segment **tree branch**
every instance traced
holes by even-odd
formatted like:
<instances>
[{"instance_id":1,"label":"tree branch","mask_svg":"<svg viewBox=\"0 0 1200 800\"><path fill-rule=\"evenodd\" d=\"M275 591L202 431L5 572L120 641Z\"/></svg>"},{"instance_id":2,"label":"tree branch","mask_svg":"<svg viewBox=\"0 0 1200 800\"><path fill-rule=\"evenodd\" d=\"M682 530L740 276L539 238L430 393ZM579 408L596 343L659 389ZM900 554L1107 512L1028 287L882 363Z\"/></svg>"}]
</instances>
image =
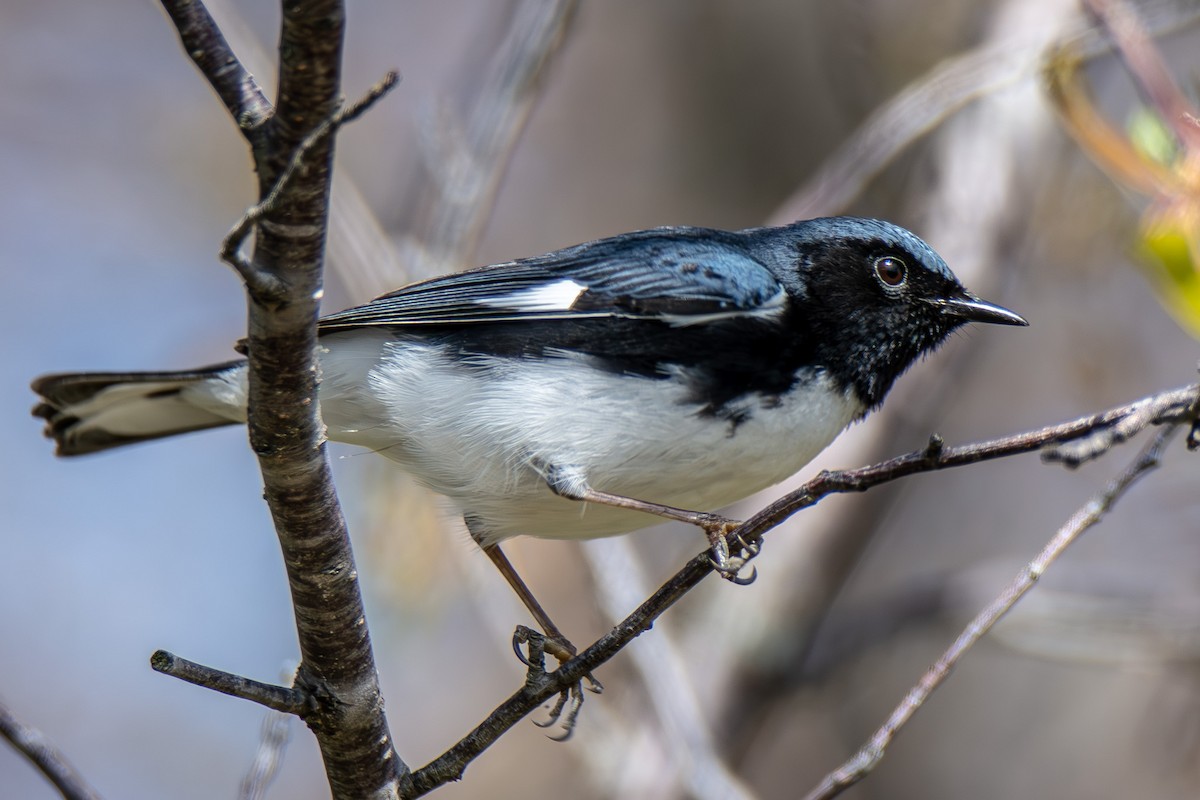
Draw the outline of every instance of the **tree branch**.
<instances>
[{"instance_id":1,"label":"tree branch","mask_svg":"<svg viewBox=\"0 0 1200 800\"><path fill-rule=\"evenodd\" d=\"M806 796L806 800L828 800L862 779L879 763L893 738L945 679L964 654L1007 613L1017 601L1027 593L1058 556L1084 532L1099 522L1121 496L1141 477L1159 465L1161 453L1168 439L1179 427L1172 424L1159 431L1134 462L1074 514L1045 546L1038 556L1021 571L1004 591L976 616L957 639L929 669L909 692L887 720L854 756L828 775Z\"/></svg>"},{"instance_id":2,"label":"tree branch","mask_svg":"<svg viewBox=\"0 0 1200 800\"><path fill-rule=\"evenodd\" d=\"M292 154L285 169L267 195L258 203L250 208L234 226L222 242L220 258L235 269L251 289L261 297L274 296L286 291L286 286L269 271L259 269L240 250L256 224L267 214L277 209L292 179L303 165L312 148L343 125L354 120L366 111L378 100L396 86L400 78L397 72L390 71L359 100L348 106L344 106L310 132Z\"/></svg>"},{"instance_id":3,"label":"tree branch","mask_svg":"<svg viewBox=\"0 0 1200 800\"><path fill-rule=\"evenodd\" d=\"M303 717L314 707L315 701L306 691L264 683L196 663L179 657L165 650L159 650L153 653L150 660L151 667L157 672L177 678L186 682L225 694L254 702L273 710Z\"/></svg>"},{"instance_id":4,"label":"tree branch","mask_svg":"<svg viewBox=\"0 0 1200 800\"><path fill-rule=\"evenodd\" d=\"M201 0L162 0L162 5L174 23L186 52L209 82L248 139L256 129L270 118L273 112L271 104L255 80L232 51L218 27Z\"/></svg>"},{"instance_id":5,"label":"tree branch","mask_svg":"<svg viewBox=\"0 0 1200 800\"><path fill-rule=\"evenodd\" d=\"M909 453L878 464L853 470L825 471L754 515L730 535L751 542L795 513L834 493L861 492L878 485L909 475L955 467L1052 447L1043 458L1073 466L1100 455L1109 448L1102 443L1109 430L1123 424L1120 436L1114 436L1107 446L1123 441L1147 426L1194 420L1200 407L1200 383L1153 395L1130 404L1061 424L980 443L948 448L936 434L925 449ZM1093 437L1090 454L1062 449L1063 443Z\"/></svg>"},{"instance_id":6,"label":"tree branch","mask_svg":"<svg viewBox=\"0 0 1200 800\"><path fill-rule=\"evenodd\" d=\"M247 266L248 324L248 426L251 446L259 459L267 502L277 531L291 592L301 656L294 687L315 704L304 716L318 741L334 798L395 797L399 776L408 770L394 750L386 720L348 532L332 482L317 401L316 321L319 313L335 128L338 112L345 11L341 0L290 0L282 4L279 87L276 110L248 135L265 209L257 215L255 246ZM241 125L247 96L229 74L245 74L201 4L163 0L190 54Z\"/></svg>"},{"instance_id":7,"label":"tree branch","mask_svg":"<svg viewBox=\"0 0 1200 800\"><path fill-rule=\"evenodd\" d=\"M26 757L56 788L66 800L101 800L101 796L93 789L69 762L63 753L40 731L23 723L15 717L4 703L0 701L0 736L8 740L16 750Z\"/></svg>"}]
</instances>

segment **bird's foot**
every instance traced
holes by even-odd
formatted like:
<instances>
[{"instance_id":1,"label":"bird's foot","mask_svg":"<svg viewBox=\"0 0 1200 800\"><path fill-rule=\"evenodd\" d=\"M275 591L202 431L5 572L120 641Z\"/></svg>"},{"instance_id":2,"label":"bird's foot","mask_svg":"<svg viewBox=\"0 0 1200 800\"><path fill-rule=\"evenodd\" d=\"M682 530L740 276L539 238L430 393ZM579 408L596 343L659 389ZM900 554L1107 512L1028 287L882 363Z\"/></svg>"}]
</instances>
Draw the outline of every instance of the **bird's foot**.
<instances>
[{"instance_id":1,"label":"bird's foot","mask_svg":"<svg viewBox=\"0 0 1200 800\"><path fill-rule=\"evenodd\" d=\"M513 638L513 648L517 656L527 667L527 684L533 686L541 685L548 678L545 667L544 657L547 652L563 665L577 654L576 648L560 634L555 636L548 636L525 626L517 626ZM589 673L560 692L554 705L550 710L548 718L542 722L534 721L535 725L544 728L560 725L560 733L548 736L554 741L565 741L571 737L585 698L584 689L597 694L602 693L604 687Z\"/></svg>"},{"instance_id":2,"label":"bird's foot","mask_svg":"<svg viewBox=\"0 0 1200 800\"><path fill-rule=\"evenodd\" d=\"M714 518L702 525L712 548L712 555L710 561L715 571L724 578L738 585L748 585L754 582L757 576L756 568L751 564L749 574L744 576L740 574L749 561L758 555L761 550L761 541L747 541L735 533L742 523L715 515L710 515ZM731 540L737 549L738 555L732 554L729 547Z\"/></svg>"}]
</instances>

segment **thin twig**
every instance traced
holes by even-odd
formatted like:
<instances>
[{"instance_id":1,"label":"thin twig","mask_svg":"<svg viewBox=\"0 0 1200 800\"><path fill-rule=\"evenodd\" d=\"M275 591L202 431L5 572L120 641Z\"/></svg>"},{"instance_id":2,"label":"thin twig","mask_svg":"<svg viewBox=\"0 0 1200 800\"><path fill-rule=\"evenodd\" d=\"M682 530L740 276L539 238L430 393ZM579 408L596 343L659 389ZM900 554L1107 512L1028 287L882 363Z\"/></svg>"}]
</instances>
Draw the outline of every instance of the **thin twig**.
<instances>
[{"instance_id":1,"label":"thin twig","mask_svg":"<svg viewBox=\"0 0 1200 800\"><path fill-rule=\"evenodd\" d=\"M1167 441L1179 426L1171 424L1159 431L1134 462L1082 507L1064 524L1033 561L1029 563L999 595L973 619L963 632L909 692L887 720L854 756L828 775L806 796L806 800L826 800L837 795L866 776L880 762L893 738L945 679L966 652L986 633L1030 590L1050 565L1084 532L1099 522L1121 496L1141 477L1159 465L1161 453Z\"/></svg>"},{"instance_id":2,"label":"thin twig","mask_svg":"<svg viewBox=\"0 0 1200 800\"><path fill-rule=\"evenodd\" d=\"M6 704L0 701L0 735L11 743L14 748L28 759L59 792L67 800L101 800L101 796L95 791L69 762L64 754L40 731L23 723L15 717Z\"/></svg>"},{"instance_id":3,"label":"thin twig","mask_svg":"<svg viewBox=\"0 0 1200 800\"><path fill-rule=\"evenodd\" d=\"M293 152L285 168L279 175L271 189L261 201L246 211L223 240L219 257L233 267L260 297L268 297L283 291L285 287L278 277L267 271L258 268L240 249L253 228L263 217L277 209L292 180L299 172L309 154L315 146L343 125L357 118L399 83L399 74L391 70L361 98L354 103L340 108L311 131Z\"/></svg>"},{"instance_id":4,"label":"thin twig","mask_svg":"<svg viewBox=\"0 0 1200 800\"><path fill-rule=\"evenodd\" d=\"M1139 433L1156 420L1178 408L1174 403L1177 398L1159 396L1145 399L1131 405L1129 414L1078 439L1060 444L1045 450L1042 455L1044 461L1061 463L1070 468L1075 468L1102 455L1114 446L1123 443Z\"/></svg>"},{"instance_id":5,"label":"thin twig","mask_svg":"<svg viewBox=\"0 0 1200 800\"><path fill-rule=\"evenodd\" d=\"M407 263L401 260L395 244L384 230L375 211L369 206L354 179L345 169L336 171L330 203L330 215L326 259L331 272L341 281L350 297L363 299L375 296L408 282ZM271 63L273 56L242 16L245 4L235 0L206 0L211 13L222 20L222 30L230 46L248 68ZM271 91L270 76L264 74L264 91Z\"/></svg>"},{"instance_id":6,"label":"thin twig","mask_svg":"<svg viewBox=\"0 0 1200 800\"><path fill-rule=\"evenodd\" d=\"M151 667L157 672L174 677L189 683L253 702L273 710L304 717L315 703L307 691L264 683L193 662L163 650L153 652L150 661Z\"/></svg>"},{"instance_id":7,"label":"thin twig","mask_svg":"<svg viewBox=\"0 0 1200 800\"><path fill-rule=\"evenodd\" d=\"M162 5L174 23L185 50L218 95L247 138L273 114L272 105L254 79L235 55L218 27L201 0L162 0Z\"/></svg>"},{"instance_id":8,"label":"thin twig","mask_svg":"<svg viewBox=\"0 0 1200 800\"><path fill-rule=\"evenodd\" d=\"M1193 420L1200 409L1200 384L1163 392L1126 405L1064 423L979 443L947 448L938 437L933 437L927 447L874 465L853 470L825 471L753 516L730 535L753 541L797 512L816 503L825 496L835 493L860 492L889 481L917 473L933 471L1054 447L1048 460L1069 461L1058 447L1064 443L1091 436L1128 420L1139 420L1141 427ZM1137 432L1127 427L1122 436L1113 438L1106 447L1101 441L1093 441L1090 459L1098 456L1110 446Z\"/></svg>"}]
</instances>

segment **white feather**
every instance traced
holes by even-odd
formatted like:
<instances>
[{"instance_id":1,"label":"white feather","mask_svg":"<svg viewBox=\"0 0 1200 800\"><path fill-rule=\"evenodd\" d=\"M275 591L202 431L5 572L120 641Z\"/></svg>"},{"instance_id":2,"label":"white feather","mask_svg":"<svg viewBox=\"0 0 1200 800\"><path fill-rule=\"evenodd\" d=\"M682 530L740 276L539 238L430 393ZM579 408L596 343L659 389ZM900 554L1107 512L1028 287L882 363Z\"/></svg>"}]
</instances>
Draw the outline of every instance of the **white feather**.
<instances>
[{"instance_id":1,"label":"white feather","mask_svg":"<svg viewBox=\"0 0 1200 800\"><path fill-rule=\"evenodd\" d=\"M569 310L582 293L588 290L586 286L569 279L559 281L490 298L478 298L475 302L486 306L530 312L563 311Z\"/></svg>"}]
</instances>

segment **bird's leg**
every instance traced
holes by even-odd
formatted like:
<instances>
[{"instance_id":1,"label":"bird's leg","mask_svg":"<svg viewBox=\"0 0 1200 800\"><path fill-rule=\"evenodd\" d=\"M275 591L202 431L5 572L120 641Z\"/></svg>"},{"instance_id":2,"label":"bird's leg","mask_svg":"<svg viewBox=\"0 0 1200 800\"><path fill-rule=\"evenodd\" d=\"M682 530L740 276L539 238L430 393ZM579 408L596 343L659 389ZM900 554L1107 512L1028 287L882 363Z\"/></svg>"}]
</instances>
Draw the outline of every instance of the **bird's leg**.
<instances>
[{"instance_id":1,"label":"bird's leg","mask_svg":"<svg viewBox=\"0 0 1200 800\"><path fill-rule=\"evenodd\" d=\"M501 549L497 543L482 547L484 551L532 615L544 633L546 638L544 649L561 662L565 662L576 655L577 651L575 647L561 632L541 606ZM525 660L518 648L518 656Z\"/></svg>"},{"instance_id":2,"label":"bird's leg","mask_svg":"<svg viewBox=\"0 0 1200 800\"><path fill-rule=\"evenodd\" d=\"M550 490L562 497L582 502L589 502L651 514L668 519L695 525L704 531L712 548L712 565L721 576L740 585L750 584L756 577L756 571L751 566L751 573L745 577L739 577L740 570L760 551L758 543L748 543L735 537L745 556L731 556L727 537L741 525L740 521L709 512L700 512L601 491L592 488L579 470L552 466L543 468L542 472Z\"/></svg>"},{"instance_id":3,"label":"bird's leg","mask_svg":"<svg viewBox=\"0 0 1200 800\"><path fill-rule=\"evenodd\" d=\"M539 603L498 545L494 543L480 546L509 584L544 632L543 636L523 626L517 626L512 643L517 657L531 670L544 670L542 653L548 652L563 664L578 653L575 646L564 636ZM562 691L545 722L534 722L541 727L549 727L561 721L563 731L561 735L550 737L563 742L571 736L584 698L581 681ZM585 678L589 692L601 693L604 687L589 673ZM522 646L529 646L529 655L522 652ZM468 530L473 528L468 520Z\"/></svg>"}]
</instances>

